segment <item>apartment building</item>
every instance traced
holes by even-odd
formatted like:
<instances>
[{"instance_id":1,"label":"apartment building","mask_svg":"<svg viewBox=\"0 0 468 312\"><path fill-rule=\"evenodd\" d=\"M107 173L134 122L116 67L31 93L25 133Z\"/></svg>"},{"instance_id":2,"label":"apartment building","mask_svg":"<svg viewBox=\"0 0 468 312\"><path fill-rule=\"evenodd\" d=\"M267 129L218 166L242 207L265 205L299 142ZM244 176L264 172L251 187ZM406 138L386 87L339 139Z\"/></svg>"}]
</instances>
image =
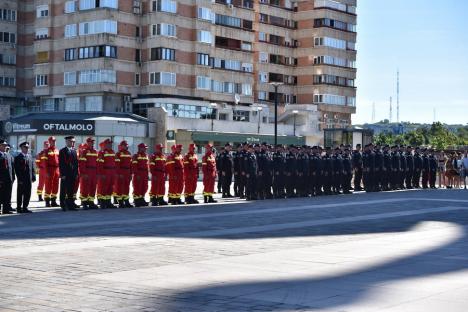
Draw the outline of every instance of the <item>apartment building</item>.
<instances>
[{"instance_id":1,"label":"apartment building","mask_svg":"<svg viewBox=\"0 0 468 312\"><path fill-rule=\"evenodd\" d=\"M277 95L281 135L299 135L307 138L307 144L320 143L322 129L348 127L355 109L356 47L356 0L137 0L4 0L0 6L3 40L0 44L0 98L11 107L12 116L28 112L128 112L147 117L149 107L162 107L171 121L167 124L179 127L170 130L200 130L251 134L255 130L259 133L271 135L274 112L274 102Z\"/></svg>"}]
</instances>

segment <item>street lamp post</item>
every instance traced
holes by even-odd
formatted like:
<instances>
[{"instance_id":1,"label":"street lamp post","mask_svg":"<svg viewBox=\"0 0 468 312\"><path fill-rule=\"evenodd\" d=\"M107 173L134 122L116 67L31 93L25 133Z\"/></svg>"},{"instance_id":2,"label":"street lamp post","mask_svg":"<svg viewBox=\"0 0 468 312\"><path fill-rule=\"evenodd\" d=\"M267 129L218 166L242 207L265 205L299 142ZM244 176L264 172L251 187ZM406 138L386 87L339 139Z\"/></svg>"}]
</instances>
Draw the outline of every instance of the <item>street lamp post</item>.
<instances>
[{"instance_id":1,"label":"street lamp post","mask_svg":"<svg viewBox=\"0 0 468 312\"><path fill-rule=\"evenodd\" d=\"M296 136L296 117L298 113L298 110L293 110L292 112L294 117L293 120L294 120L293 135Z\"/></svg>"},{"instance_id":2,"label":"street lamp post","mask_svg":"<svg viewBox=\"0 0 468 312\"><path fill-rule=\"evenodd\" d=\"M278 119L278 87L284 83L278 82L271 82L270 84L274 86L275 94L275 105L274 124L274 137L275 147L277 144L277 137L278 135L277 131Z\"/></svg>"},{"instance_id":3,"label":"street lamp post","mask_svg":"<svg viewBox=\"0 0 468 312\"><path fill-rule=\"evenodd\" d=\"M217 105L217 103L210 103L211 111L211 131L214 131L214 120L216 116L216 114L214 110L216 109Z\"/></svg>"},{"instance_id":4,"label":"street lamp post","mask_svg":"<svg viewBox=\"0 0 468 312\"><path fill-rule=\"evenodd\" d=\"M260 106L257 106L256 109L258 116L258 134L260 134L260 129L261 115L261 111L264 109Z\"/></svg>"}]
</instances>

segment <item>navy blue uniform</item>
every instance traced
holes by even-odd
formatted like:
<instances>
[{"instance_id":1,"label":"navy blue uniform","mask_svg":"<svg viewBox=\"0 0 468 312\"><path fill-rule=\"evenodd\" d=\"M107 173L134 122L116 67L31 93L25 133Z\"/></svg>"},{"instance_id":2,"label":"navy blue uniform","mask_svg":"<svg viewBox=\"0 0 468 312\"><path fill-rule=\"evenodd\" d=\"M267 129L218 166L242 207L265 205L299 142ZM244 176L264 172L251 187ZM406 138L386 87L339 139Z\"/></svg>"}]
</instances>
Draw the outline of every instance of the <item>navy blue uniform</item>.
<instances>
[{"instance_id":1,"label":"navy blue uniform","mask_svg":"<svg viewBox=\"0 0 468 312\"><path fill-rule=\"evenodd\" d=\"M272 160L273 182L273 192L275 198L285 198L285 178L284 174L285 166L285 158L282 152L274 152L272 156Z\"/></svg>"},{"instance_id":2,"label":"navy blue uniform","mask_svg":"<svg viewBox=\"0 0 468 312\"><path fill-rule=\"evenodd\" d=\"M418 188L420 188L420 182L421 174L423 166L423 160L420 154L416 152L414 155L414 167L413 184L412 182L413 187Z\"/></svg>"},{"instance_id":3,"label":"navy blue uniform","mask_svg":"<svg viewBox=\"0 0 468 312\"><path fill-rule=\"evenodd\" d=\"M414 174L414 157L411 152L406 152L406 159L407 169L405 179L405 185L407 189L411 189L412 187L412 182Z\"/></svg>"}]
</instances>

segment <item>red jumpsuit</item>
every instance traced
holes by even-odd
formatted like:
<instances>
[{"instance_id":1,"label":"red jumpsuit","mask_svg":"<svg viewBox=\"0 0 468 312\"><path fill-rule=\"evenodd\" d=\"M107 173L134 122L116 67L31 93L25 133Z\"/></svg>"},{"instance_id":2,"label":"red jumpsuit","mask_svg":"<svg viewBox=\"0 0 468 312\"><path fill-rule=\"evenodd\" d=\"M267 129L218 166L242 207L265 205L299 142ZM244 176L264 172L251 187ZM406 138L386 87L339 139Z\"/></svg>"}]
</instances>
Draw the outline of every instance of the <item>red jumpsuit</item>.
<instances>
[{"instance_id":1,"label":"red jumpsuit","mask_svg":"<svg viewBox=\"0 0 468 312\"><path fill-rule=\"evenodd\" d=\"M59 154L58 150L54 147L49 147L47 151L47 160L45 160L46 175L45 186L45 193L44 198L47 200L56 200L59 186Z\"/></svg>"},{"instance_id":2,"label":"red jumpsuit","mask_svg":"<svg viewBox=\"0 0 468 312\"><path fill-rule=\"evenodd\" d=\"M132 160L133 184L133 196L134 200L139 200L144 199L146 193L148 188L148 157L146 153L139 152L133 156Z\"/></svg>"},{"instance_id":3,"label":"red jumpsuit","mask_svg":"<svg viewBox=\"0 0 468 312\"><path fill-rule=\"evenodd\" d=\"M196 154L190 152L185 155L184 160L184 167L185 187L184 194L186 198L189 197L195 196L195 192L197 187L197 182L199 173L198 164L198 159Z\"/></svg>"},{"instance_id":4,"label":"red jumpsuit","mask_svg":"<svg viewBox=\"0 0 468 312\"><path fill-rule=\"evenodd\" d=\"M115 180L114 188L114 192L117 200L121 200L125 201L129 200L130 183L132 179L132 157L131 153L127 150L122 150L118 152L117 151L115 160L116 162L116 168L117 176Z\"/></svg>"},{"instance_id":5,"label":"red jumpsuit","mask_svg":"<svg viewBox=\"0 0 468 312\"><path fill-rule=\"evenodd\" d=\"M154 153L150 158L151 185L150 198L155 198L159 200L163 198L165 194L166 170L166 160L165 156L161 153Z\"/></svg>"},{"instance_id":6,"label":"red jumpsuit","mask_svg":"<svg viewBox=\"0 0 468 312\"><path fill-rule=\"evenodd\" d=\"M112 196L112 192L116 170L115 152L111 149L105 149L98 152L97 169L98 176L97 191L97 195L98 199L103 200L111 200Z\"/></svg>"},{"instance_id":7,"label":"red jumpsuit","mask_svg":"<svg viewBox=\"0 0 468 312\"><path fill-rule=\"evenodd\" d=\"M172 153L168 156L166 164L166 168L169 178L169 184L168 197L174 201L180 200L182 193L184 185L184 167L183 160L181 155L177 153Z\"/></svg>"},{"instance_id":8,"label":"red jumpsuit","mask_svg":"<svg viewBox=\"0 0 468 312\"><path fill-rule=\"evenodd\" d=\"M94 202L96 192L97 178L97 162L98 152L93 148L88 147L81 151L79 158L80 192L80 197L81 201L89 201Z\"/></svg>"},{"instance_id":9,"label":"red jumpsuit","mask_svg":"<svg viewBox=\"0 0 468 312\"><path fill-rule=\"evenodd\" d=\"M47 155L47 150L42 150L44 151L39 152L36 157L36 168L38 169L39 173L39 178L37 190L37 194L38 196L42 196L44 192L45 183L46 179L46 175L47 171L46 164L48 158Z\"/></svg>"},{"instance_id":10,"label":"red jumpsuit","mask_svg":"<svg viewBox=\"0 0 468 312\"><path fill-rule=\"evenodd\" d=\"M203 195L206 196L212 196L214 192L215 183L216 175L216 163L214 155L211 153L207 153L203 156L202 160L203 182L204 188Z\"/></svg>"}]
</instances>

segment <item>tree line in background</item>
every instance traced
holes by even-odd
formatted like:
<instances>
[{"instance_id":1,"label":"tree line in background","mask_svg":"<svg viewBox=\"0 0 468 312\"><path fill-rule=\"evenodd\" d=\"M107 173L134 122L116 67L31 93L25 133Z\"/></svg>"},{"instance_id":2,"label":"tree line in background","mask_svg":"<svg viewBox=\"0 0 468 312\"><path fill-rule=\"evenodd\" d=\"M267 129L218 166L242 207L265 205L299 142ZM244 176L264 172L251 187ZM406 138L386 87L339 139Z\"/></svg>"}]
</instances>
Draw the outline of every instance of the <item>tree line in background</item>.
<instances>
[{"instance_id":1,"label":"tree line in background","mask_svg":"<svg viewBox=\"0 0 468 312\"><path fill-rule=\"evenodd\" d=\"M429 126L424 126L414 130L401 134L395 134L388 132L384 132L374 135L374 144L387 145L400 145L423 146L430 146L433 148L441 150L461 146L468 146L468 126L464 126L459 128L454 131L451 131L438 121Z\"/></svg>"}]
</instances>

